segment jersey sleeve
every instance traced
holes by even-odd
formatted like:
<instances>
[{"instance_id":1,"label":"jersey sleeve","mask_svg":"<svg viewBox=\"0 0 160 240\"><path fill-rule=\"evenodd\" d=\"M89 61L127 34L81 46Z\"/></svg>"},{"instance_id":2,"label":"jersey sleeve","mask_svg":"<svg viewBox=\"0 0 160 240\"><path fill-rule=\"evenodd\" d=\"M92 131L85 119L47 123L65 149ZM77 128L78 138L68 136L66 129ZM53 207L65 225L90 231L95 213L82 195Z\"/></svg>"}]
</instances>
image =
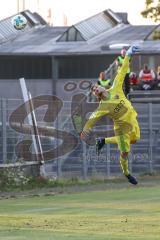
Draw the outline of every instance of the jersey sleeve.
<instances>
[{"instance_id":1,"label":"jersey sleeve","mask_svg":"<svg viewBox=\"0 0 160 240\"><path fill-rule=\"evenodd\" d=\"M120 67L116 76L113 83L113 88L118 91L118 90L122 90L122 86L124 81L125 75L127 74L130 62L129 61L130 59L131 58L126 55L123 62L122 66Z\"/></svg>"},{"instance_id":2,"label":"jersey sleeve","mask_svg":"<svg viewBox=\"0 0 160 240\"><path fill-rule=\"evenodd\" d=\"M100 105L96 110L96 111L93 112L90 116L83 129L85 131L91 130L93 127L98 121L99 120L105 115L107 115L108 112L102 108L104 107Z\"/></svg>"}]
</instances>

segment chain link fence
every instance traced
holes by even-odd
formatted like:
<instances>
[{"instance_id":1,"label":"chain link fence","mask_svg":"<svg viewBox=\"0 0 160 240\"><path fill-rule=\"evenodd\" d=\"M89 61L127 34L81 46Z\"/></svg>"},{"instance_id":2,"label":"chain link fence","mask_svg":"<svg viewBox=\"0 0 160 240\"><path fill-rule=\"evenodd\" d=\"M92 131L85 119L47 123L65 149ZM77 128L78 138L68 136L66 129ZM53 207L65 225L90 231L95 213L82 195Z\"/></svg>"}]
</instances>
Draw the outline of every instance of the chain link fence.
<instances>
[{"instance_id":1,"label":"chain link fence","mask_svg":"<svg viewBox=\"0 0 160 240\"><path fill-rule=\"evenodd\" d=\"M79 133L84 124L80 124L78 131L73 118L75 108L81 104L79 108L83 113L80 114L84 122L83 115L89 113L81 102L63 101L52 96L44 100L42 95L40 98L36 98L33 102L36 106L35 113L38 125L38 129L41 141L45 163L45 169L49 176L62 178L67 177L80 177L84 178L95 176L95 177L102 176L108 177L121 175L121 171L119 163L119 154L116 145L108 144L103 148L100 157L96 155L95 145L88 145L80 140ZM0 110L1 114L0 115L0 165L9 164L14 164L23 160L26 164L37 163L37 159L32 142L32 132L29 130L33 127L27 123L27 113L25 113L25 105L21 99L1 99ZM159 102L155 103L147 103L137 102L133 104L138 113L138 118L141 130L141 138L139 142L132 146L132 148L129 159L129 164L131 171L135 174L139 174L155 172L159 172L160 168L160 113ZM96 103L87 103L88 108L90 105L91 113L96 106Z\"/></svg>"}]
</instances>

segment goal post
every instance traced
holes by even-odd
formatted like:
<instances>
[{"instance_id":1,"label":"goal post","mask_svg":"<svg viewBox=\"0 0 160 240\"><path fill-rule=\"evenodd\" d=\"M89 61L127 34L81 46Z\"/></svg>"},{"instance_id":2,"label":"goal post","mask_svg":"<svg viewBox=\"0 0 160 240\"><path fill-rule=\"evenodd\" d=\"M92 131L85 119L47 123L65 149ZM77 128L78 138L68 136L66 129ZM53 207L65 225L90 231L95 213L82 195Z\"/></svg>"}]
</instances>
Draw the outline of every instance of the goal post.
<instances>
[{"instance_id":1,"label":"goal post","mask_svg":"<svg viewBox=\"0 0 160 240\"><path fill-rule=\"evenodd\" d=\"M42 147L40 137L38 131L37 121L36 118L35 114L34 107L31 94L28 89L27 90L25 79L23 78L19 78L21 89L24 102L29 102L29 105L26 105L26 110L28 114L27 115L29 125L33 126L32 127L32 136L31 134L34 150L35 151L37 158L37 160L40 164L40 175L42 175L46 176L45 168L44 163L44 159ZM39 159L38 155L39 156L40 154L40 159Z\"/></svg>"}]
</instances>

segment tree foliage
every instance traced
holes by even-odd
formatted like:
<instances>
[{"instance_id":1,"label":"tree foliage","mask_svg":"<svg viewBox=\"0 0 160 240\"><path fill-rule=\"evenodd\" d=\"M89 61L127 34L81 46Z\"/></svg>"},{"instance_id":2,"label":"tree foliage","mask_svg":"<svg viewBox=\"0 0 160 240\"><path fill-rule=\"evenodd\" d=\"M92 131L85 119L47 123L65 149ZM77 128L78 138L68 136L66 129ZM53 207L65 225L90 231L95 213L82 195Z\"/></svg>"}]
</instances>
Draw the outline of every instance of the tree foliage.
<instances>
[{"instance_id":1,"label":"tree foliage","mask_svg":"<svg viewBox=\"0 0 160 240\"><path fill-rule=\"evenodd\" d=\"M160 0L145 0L145 8L141 13L141 15L145 18L149 18L156 22L159 22L160 20Z\"/></svg>"}]
</instances>

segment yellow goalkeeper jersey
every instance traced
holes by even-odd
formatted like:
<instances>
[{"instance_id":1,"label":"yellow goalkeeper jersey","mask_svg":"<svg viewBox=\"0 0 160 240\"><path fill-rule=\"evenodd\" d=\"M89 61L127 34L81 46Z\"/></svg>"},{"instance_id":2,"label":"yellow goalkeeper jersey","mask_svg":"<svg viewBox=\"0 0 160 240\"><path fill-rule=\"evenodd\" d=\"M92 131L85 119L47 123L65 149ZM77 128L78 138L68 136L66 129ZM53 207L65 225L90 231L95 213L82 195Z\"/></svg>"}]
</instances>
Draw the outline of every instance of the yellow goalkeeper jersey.
<instances>
[{"instance_id":1,"label":"yellow goalkeeper jersey","mask_svg":"<svg viewBox=\"0 0 160 240\"><path fill-rule=\"evenodd\" d=\"M114 80L113 84L111 88L107 90L110 96L105 99L106 100L101 100L99 104L99 106L91 115L86 123L84 127L84 130L90 130L95 124L102 116L106 115L112 119L114 123L114 127L117 127L122 124L122 125L128 123L129 125L133 125L135 121L137 114L130 102L125 96L122 87L124 79L129 67L129 59L131 59L127 56L125 56L123 63L123 64L119 70Z\"/></svg>"}]
</instances>

